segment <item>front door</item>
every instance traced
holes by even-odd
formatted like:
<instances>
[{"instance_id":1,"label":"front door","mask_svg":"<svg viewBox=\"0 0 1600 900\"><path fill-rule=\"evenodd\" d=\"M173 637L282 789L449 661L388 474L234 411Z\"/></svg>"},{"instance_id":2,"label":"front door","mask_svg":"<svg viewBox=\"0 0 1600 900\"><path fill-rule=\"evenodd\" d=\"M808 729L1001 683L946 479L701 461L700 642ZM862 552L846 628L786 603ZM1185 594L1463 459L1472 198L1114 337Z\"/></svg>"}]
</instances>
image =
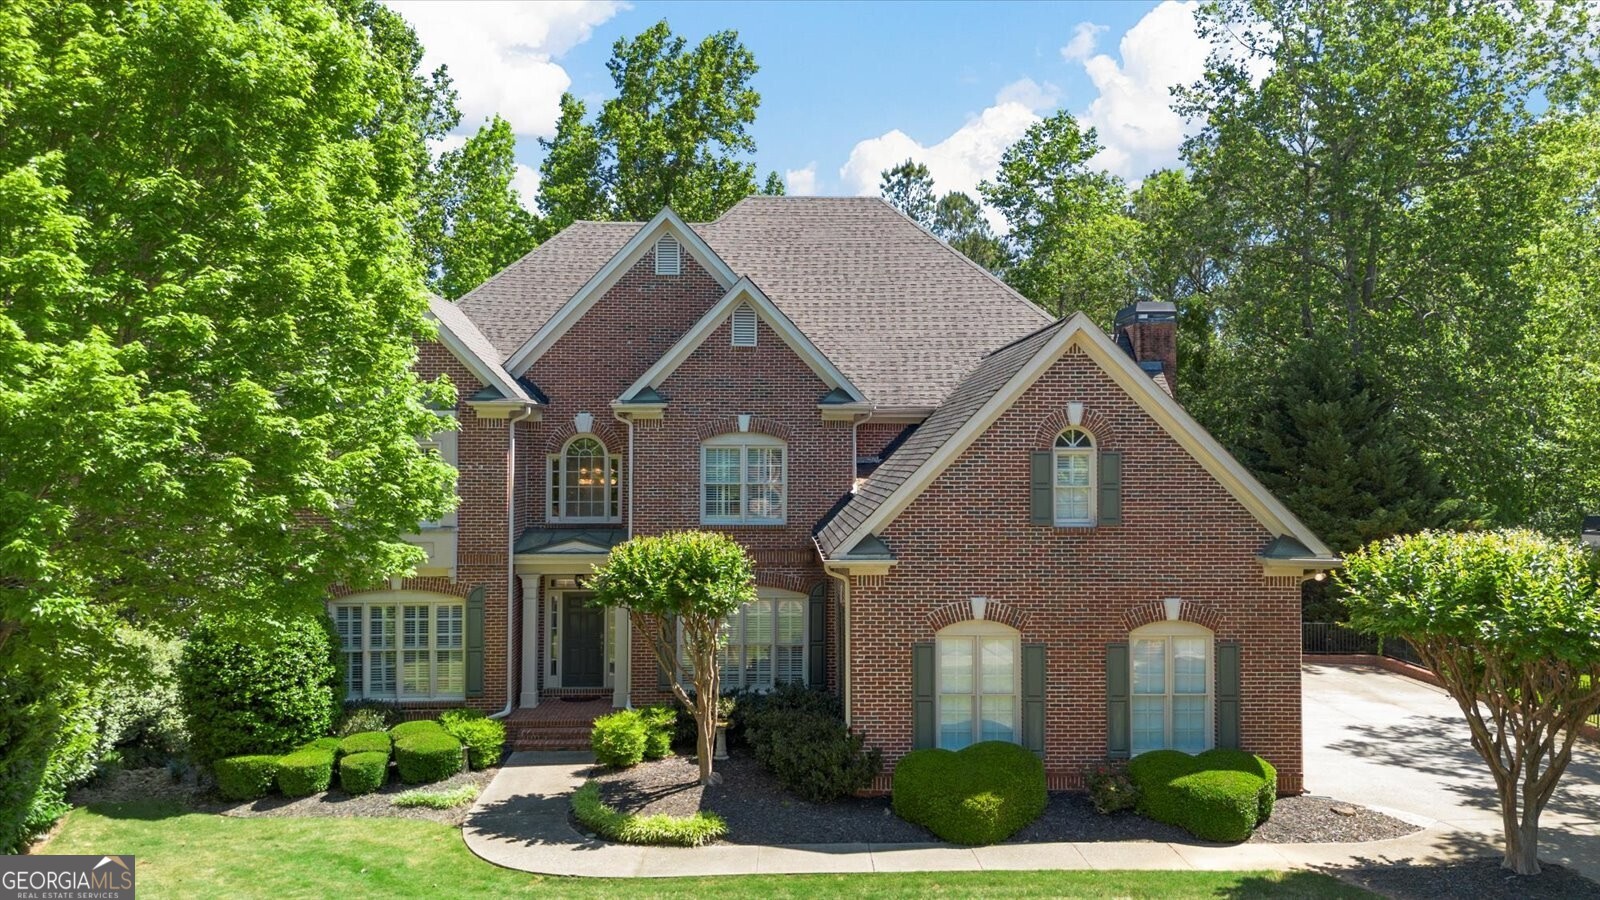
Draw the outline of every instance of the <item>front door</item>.
<instances>
[{"instance_id":1,"label":"front door","mask_svg":"<svg viewBox=\"0 0 1600 900\"><path fill-rule=\"evenodd\" d=\"M604 609L588 605L593 595L589 593L568 592L563 595L561 620L563 669L561 680L562 687L602 687L604 680Z\"/></svg>"}]
</instances>

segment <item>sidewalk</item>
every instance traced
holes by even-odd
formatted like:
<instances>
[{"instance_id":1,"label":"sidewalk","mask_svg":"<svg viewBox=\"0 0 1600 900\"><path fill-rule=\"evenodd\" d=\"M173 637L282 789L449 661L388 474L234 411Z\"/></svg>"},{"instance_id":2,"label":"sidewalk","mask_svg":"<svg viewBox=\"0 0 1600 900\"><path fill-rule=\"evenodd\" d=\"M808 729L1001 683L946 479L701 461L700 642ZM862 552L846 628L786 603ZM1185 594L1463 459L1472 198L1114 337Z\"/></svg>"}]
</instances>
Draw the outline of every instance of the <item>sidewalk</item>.
<instances>
[{"instance_id":1,"label":"sidewalk","mask_svg":"<svg viewBox=\"0 0 1600 900\"><path fill-rule=\"evenodd\" d=\"M1269 870L1328 867L1403 860L1423 862L1494 854L1495 835L1467 836L1436 823L1415 834L1387 841L1337 844L1257 844L1221 845L1137 842L1007 844L972 848L936 844L834 844L771 846L722 844L692 849L620 845L584 838L568 824L568 797L582 782L594 759L588 752L522 752L513 754L476 803L464 827L465 843L474 854L498 866L541 874L601 877L652 877L863 872L1068 869Z\"/></svg>"}]
</instances>

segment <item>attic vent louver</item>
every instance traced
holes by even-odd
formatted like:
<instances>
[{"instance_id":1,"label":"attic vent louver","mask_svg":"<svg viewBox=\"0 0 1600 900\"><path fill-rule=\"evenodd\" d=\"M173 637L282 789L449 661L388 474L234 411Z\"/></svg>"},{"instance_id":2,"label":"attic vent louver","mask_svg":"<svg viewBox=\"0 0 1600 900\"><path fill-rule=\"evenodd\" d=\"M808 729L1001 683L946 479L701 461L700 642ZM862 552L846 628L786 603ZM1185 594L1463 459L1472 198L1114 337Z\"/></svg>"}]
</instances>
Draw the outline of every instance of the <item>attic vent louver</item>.
<instances>
[{"instance_id":1,"label":"attic vent louver","mask_svg":"<svg viewBox=\"0 0 1600 900\"><path fill-rule=\"evenodd\" d=\"M660 275L666 275L675 276L680 274L681 266L681 246L678 240L669 234L659 239L655 246L655 274Z\"/></svg>"},{"instance_id":2,"label":"attic vent louver","mask_svg":"<svg viewBox=\"0 0 1600 900\"><path fill-rule=\"evenodd\" d=\"M754 309L748 304L740 304L734 311L732 317L732 345L739 347L753 347L757 345L757 315Z\"/></svg>"}]
</instances>

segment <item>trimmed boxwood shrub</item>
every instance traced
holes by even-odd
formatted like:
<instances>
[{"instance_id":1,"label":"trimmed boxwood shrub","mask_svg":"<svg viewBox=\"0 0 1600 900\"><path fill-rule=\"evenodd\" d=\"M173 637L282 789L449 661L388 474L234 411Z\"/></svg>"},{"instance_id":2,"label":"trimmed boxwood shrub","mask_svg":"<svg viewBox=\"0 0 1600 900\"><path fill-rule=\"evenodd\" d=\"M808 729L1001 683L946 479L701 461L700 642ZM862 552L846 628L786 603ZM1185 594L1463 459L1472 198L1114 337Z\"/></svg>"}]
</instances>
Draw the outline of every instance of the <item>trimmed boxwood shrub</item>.
<instances>
[{"instance_id":1,"label":"trimmed boxwood shrub","mask_svg":"<svg viewBox=\"0 0 1600 900\"><path fill-rule=\"evenodd\" d=\"M177 677L194 759L202 764L246 753L283 753L329 731L342 696L336 659L338 646L330 619L326 615L278 620L204 619L192 630L177 666Z\"/></svg>"},{"instance_id":2,"label":"trimmed boxwood shrub","mask_svg":"<svg viewBox=\"0 0 1600 900\"><path fill-rule=\"evenodd\" d=\"M430 783L446 779L460 772L462 768L462 743L440 730L432 732L413 733L397 739L394 746L396 762L401 780L408 784Z\"/></svg>"},{"instance_id":3,"label":"trimmed boxwood shrub","mask_svg":"<svg viewBox=\"0 0 1600 900\"><path fill-rule=\"evenodd\" d=\"M278 789L287 797L302 797L326 791L331 783L335 761L334 752L313 747L294 752L281 758L278 763L277 778Z\"/></svg>"},{"instance_id":4,"label":"trimmed boxwood shrub","mask_svg":"<svg viewBox=\"0 0 1600 900\"><path fill-rule=\"evenodd\" d=\"M591 736L591 745L598 762L603 765L620 768L630 767L638 764L644 757L648 741L648 729L644 720L637 710L625 709L595 719Z\"/></svg>"},{"instance_id":5,"label":"trimmed boxwood shrub","mask_svg":"<svg viewBox=\"0 0 1600 900\"><path fill-rule=\"evenodd\" d=\"M339 743L339 756L362 753L382 753L387 761L392 748L392 740L389 733L381 731L374 731L352 734L343 738Z\"/></svg>"},{"instance_id":6,"label":"trimmed boxwood shrub","mask_svg":"<svg viewBox=\"0 0 1600 900\"><path fill-rule=\"evenodd\" d=\"M389 755L387 750L381 752L362 752L348 753L338 761L340 789L349 795L359 795L369 793L383 786L387 779L389 759Z\"/></svg>"},{"instance_id":7,"label":"trimmed boxwood shrub","mask_svg":"<svg viewBox=\"0 0 1600 900\"><path fill-rule=\"evenodd\" d=\"M764 719L755 748L756 759L787 789L803 799L813 802L827 802L868 787L881 769L881 753L876 749L864 749L864 740L839 719L820 711L800 711L781 714Z\"/></svg>"},{"instance_id":8,"label":"trimmed boxwood shrub","mask_svg":"<svg viewBox=\"0 0 1600 900\"><path fill-rule=\"evenodd\" d=\"M1040 816L1047 802L1043 762L1038 756L1018 745L1006 742L979 742L960 751L929 749L914 751L900 760L893 773L892 806L897 815L910 822L922 825L941 838L954 843L972 845L991 844L1005 839Z\"/></svg>"},{"instance_id":9,"label":"trimmed boxwood shrub","mask_svg":"<svg viewBox=\"0 0 1600 900\"><path fill-rule=\"evenodd\" d=\"M1172 749L1144 753L1130 761L1128 772L1139 790L1138 812L1150 818L1181 827L1200 838L1220 842L1238 842L1247 839L1256 827L1271 814L1276 792L1276 772L1264 759L1239 751L1217 749L1192 756Z\"/></svg>"},{"instance_id":10,"label":"trimmed boxwood shrub","mask_svg":"<svg viewBox=\"0 0 1600 900\"><path fill-rule=\"evenodd\" d=\"M498 764L503 754L506 732L504 724L497 720L488 718L479 710L462 709L447 711L441 715L439 721L444 730L467 747L469 767L476 770Z\"/></svg>"},{"instance_id":11,"label":"trimmed boxwood shrub","mask_svg":"<svg viewBox=\"0 0 1600 900\"><path fill-rule=\"evenodd\" d=\"M342 739L335 737L319 737L300 746L296 749L300 751L314 749L331 753L338 757Z\"/></svg>"},{"instance_id":12,"label":"trimmed boxwood shrub","mask_svg":"<svg viewBox=\"0 0 1600 900\"><path fill-rule=\"evenodd\" d=\"M219 792L226 799L239 801L259 799L272 791L277 775L280 757L273 755L245 755L218 760L212 765Z\"/></svg>"},{"instance_id":13,"label":"trimmed boxwood shrub","mask_svg":"<svg viewBox=\"0 0 1600 900\"><path fill-rule=\"evenodd\" d=\"M433 733L444 733L443 727L438 721L429 719L421 719L400 723L389 730L390 737L397 742L402 738L414 735Z\"/></svg>"}]
</instances>

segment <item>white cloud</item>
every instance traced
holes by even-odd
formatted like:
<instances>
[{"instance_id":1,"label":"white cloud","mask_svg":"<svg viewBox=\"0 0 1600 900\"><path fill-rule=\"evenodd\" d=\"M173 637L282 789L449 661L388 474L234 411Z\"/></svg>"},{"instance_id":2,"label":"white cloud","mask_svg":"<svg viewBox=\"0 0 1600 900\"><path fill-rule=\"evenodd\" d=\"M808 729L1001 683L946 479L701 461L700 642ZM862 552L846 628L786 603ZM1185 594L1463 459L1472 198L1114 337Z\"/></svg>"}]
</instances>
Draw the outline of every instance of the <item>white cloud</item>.
<instances>
[{"instance_id":1,"label":"white cloud","mask_svg":"<svg viewBox=\"0 0 1600 900\"><path fill-rule=\"evenodd\" d=\"M522 204L525 208L531 211L536 209L536 201L540 180L538 171L527 165L520 163L515 163L515 171L510 184L513 191L517 193Z\"/></svg>"},{"instance_id":2,"label":"white cloud","mask_svg":"<svg viewBox=\"0 0 1600 900\"><path fill-rule=\"evenodd\" d=\"M857 195L877 195L882 172L910 158L928 166L937 192L963 191L977 199L977 183L994 175L1003 152L1040 118L1038 111L1051 109L1055 102L1055 88L1025 79L1002 87L993 105L971 118L948 137L931 145L924 145L897 129L857 143L839 173L844 189ZM989 218L998 226L1003 224L991 213Z\"/></svg>"},{"instance_id":3,"label":"white cloud","mask_svg":"<svg viewBox=\"0 0 1600 900\"><path fill-rule=\"evenodd\" d=\"M1080 61L1088 59L1096 48L1099 35L1109 30L1109 26L1101 25L1086 21L1076 24L1072 38L1060 50L1061 56L1068 61Z\"/></svg>"},{"instance_id":4,"label":"white cloud","mask_svg":"<svg viewBox=\"0 0 1600 900\"><path fill-rule=\"evenodd\" d=\"M1094 162L1126 178L1140 179L1154 169L1179 162L1179 148L1190 124L1171 109L1171 86L1190 84L1202 76L1209 45L1195 33L1196 1L1164 0L1124 34L1118 45L1119 61L1104 53L1083 58L1083 66L1099 94L1079 118L1082 124L1095 127L1104 148ZM1077 44L1078 34L1063 52Z\"/></svg>"},{"instance_id":5,"label":"white cloud","mask_svg":"<svg viewBox=\"0 0 1600 900\"><path fill-rule=\"evenodd\" d=\"M817 169L814 161L799 169L789 169L785 171L786 192L790 195L799 196L808 196L815 195L817 187L816 183Z\"/></svg>"},{"instance_id":6,"label":"white cloud","mask_svg":"<svg viewBox=\"0 0 1600 900\"><path fill-rule=\"evenodd\" d=\"M553 134L561 94L572 82L565 70L555 61L573 47L588 40L594 27L612 18L625 4L611 0L569 0L540 3L463 3L434 0L389 0L388 5L402 15L414 28L426 51L421 68L429 71L446 64L458 91L463 128L475 129L487 118L497 113L507 120L519 136L548 136Z\"/></svg>"},{"instance_id":7,"label":"white cloud","mask_svg":"<svg viewBox=\"0 0 1600 900\"><path fill-rule=\"evenodd\" d=\"M436 139L431 139L426 143L433 158L437 159L445 153L462 147L468 138L466 134L450 133Z\"/></svg>"}]
</instances>

